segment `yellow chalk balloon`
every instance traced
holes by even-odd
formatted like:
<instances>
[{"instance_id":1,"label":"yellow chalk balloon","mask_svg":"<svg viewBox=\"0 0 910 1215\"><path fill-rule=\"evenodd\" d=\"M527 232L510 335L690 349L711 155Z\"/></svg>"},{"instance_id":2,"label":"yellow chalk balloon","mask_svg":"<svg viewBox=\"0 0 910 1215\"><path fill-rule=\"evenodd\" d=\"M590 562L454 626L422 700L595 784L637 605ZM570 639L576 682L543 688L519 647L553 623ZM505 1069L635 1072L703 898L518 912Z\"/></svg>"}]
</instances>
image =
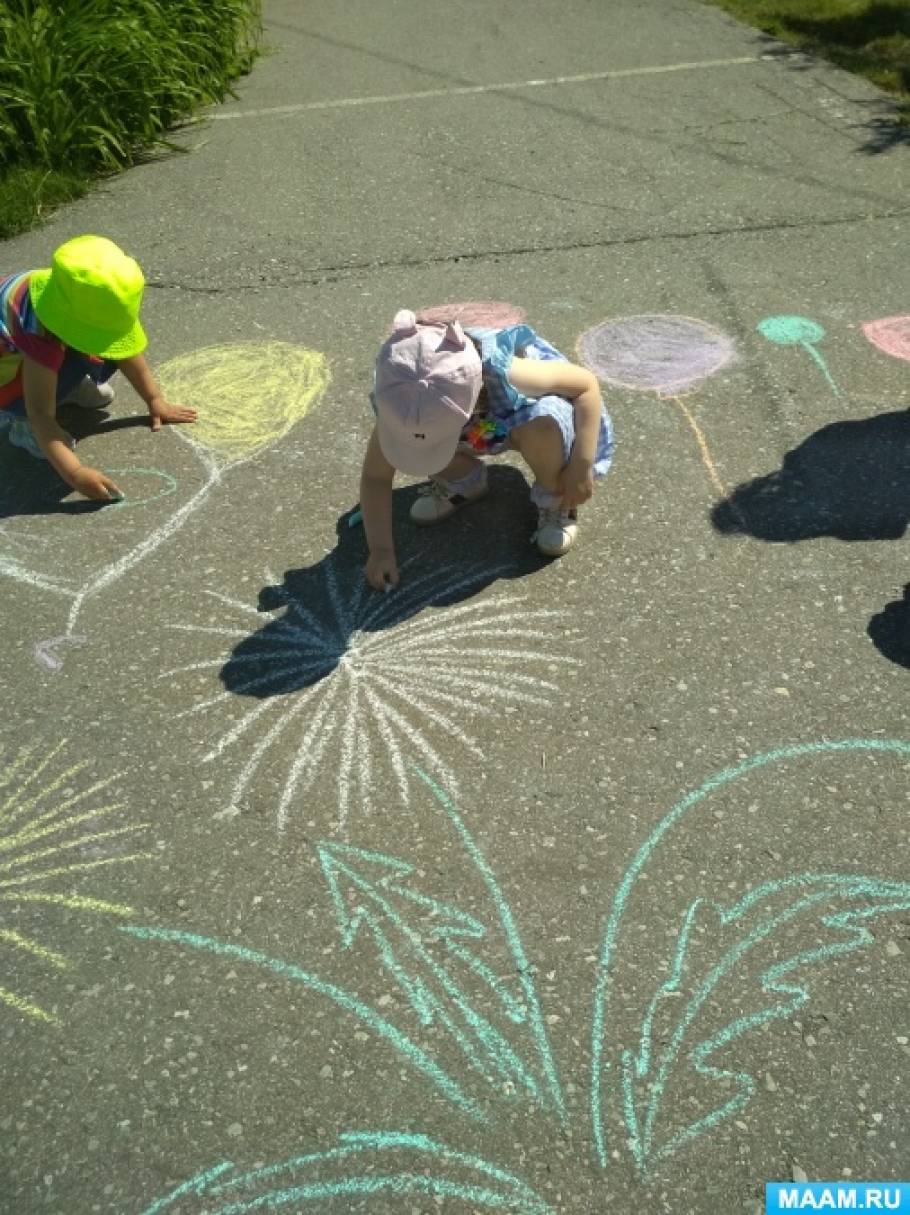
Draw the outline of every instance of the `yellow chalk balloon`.
<instances>
[{"instance_id":1,"label":"yellow chalk balloon","mask_svg":"<svg viewBox=\"0 0 910 1215\"><path fill-rule=\"evenodd\" d=\"M169 400L198 410L197 423L179 427L181 437L213 454L222 467L247 459L282 437L321 399L332 378L324 354L288 343L276 341L207 347L169 360L157 370L162 389Z\"/></svg>"}]
</instances>

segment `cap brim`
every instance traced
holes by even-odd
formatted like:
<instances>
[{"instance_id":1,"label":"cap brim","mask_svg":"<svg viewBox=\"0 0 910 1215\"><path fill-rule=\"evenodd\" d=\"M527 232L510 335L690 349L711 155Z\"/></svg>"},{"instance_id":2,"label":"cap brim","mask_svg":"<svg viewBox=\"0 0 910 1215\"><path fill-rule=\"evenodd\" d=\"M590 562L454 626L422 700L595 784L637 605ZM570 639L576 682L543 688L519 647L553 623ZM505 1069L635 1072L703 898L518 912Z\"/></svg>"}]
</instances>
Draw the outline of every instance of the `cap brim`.
<instances>
[{"instance_id":1,"label":"cap brim","mask_svg":"<svg viewBox=\"0 0 910 1215\"><path fill-rule=\"evenodd\" d=\"M126 334L115 334L80 324L78 318L71 317L62 302L58 300L55 292L50 268L42 268L31 273L29 277L29 295L38 318L49 331L66 345L83 354L116 360L128 358L141 352L147 347L147 337L138 319Z\"/></svg>"},{"instance_id":2,"label":"cap brim","mask_svg":"<svg viewBox=\"0 0 910 1215\"><path fill-rule=\"evenodd\" d=\"M408 475L427 476L441 472L451 461L455 454L459 443L460 432L445 440L423 446L401 443L395 435L389 433L383 426L381 418L377 417L376 429L380 447L385 457L395 469Z\"/></svg>"}]
</instances>

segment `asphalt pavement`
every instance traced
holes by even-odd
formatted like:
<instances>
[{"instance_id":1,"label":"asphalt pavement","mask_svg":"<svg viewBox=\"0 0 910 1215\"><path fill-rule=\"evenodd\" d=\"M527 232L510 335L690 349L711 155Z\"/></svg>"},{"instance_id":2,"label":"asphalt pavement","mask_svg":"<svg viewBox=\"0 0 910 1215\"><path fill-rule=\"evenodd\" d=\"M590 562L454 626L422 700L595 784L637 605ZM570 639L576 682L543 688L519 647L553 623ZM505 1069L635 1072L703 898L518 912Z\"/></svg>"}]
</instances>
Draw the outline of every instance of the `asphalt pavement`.
<instances>
[{"instance_id":1,"label":"asphalt pavement","mask_svg":"<svg viewBox=\"0 0 910 1215\"><path fill-rule=\"evenodd\" d=\"M16 1214L480 1211L758 1215L766 1180L910 1179L910 599L906 533L910 510L908 150L888 99L869 85L689 0L265 2L267 52L228 100L177 134L182 149L149 159L0 249L7 270L46 265L55 245L83 231L111 236L144 266L149 359L170 396L200 409L196 428L151 435L125 382L108 416L65 415L83 459L116 475L126 501L99 509L76 502L48 471L0 441L0 561L4 604L0 794L0 1209ZM537 558L525 473L516 457L494 462L491 495L432 531L409 526L412 479L394 493L402 587L382 597L363 585L363 531L350 523L367 434L372 358L398 308L442 308L478 325L523 321L600 375L617 436L615 464L582 514L578 545L560 562Z\"/></svg>"}]
</instances>

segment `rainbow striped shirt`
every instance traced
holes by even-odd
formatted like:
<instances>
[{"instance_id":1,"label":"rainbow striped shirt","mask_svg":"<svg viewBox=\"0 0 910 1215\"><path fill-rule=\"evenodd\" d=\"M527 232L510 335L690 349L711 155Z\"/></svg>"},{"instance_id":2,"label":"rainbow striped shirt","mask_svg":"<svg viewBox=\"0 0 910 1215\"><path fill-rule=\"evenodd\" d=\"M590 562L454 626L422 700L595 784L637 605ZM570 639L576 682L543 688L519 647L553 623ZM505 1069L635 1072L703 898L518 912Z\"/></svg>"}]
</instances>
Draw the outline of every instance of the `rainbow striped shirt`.
<instances>
[{"instance_id":1,"label":"rainbow striped shirt","mask_svg":"<svg viewBox=\"0 0 910 1215\"><path fill-rule=\"evenodd\" d=\"M66 349L63 343L43 330L33 307L28 289L30 271L0 278L0 409L6 408L22 397L22 359L26 356L55 372L59 372L64 360Z\"/></svg>"}]
</instances>

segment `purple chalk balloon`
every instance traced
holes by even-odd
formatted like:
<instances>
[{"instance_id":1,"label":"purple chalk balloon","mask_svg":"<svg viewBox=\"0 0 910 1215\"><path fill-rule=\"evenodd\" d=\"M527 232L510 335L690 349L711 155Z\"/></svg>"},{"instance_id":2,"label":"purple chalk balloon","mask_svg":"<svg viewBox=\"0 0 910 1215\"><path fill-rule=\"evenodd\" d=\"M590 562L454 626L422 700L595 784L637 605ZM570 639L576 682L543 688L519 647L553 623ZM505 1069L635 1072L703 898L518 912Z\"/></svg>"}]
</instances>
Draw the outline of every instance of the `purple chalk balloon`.
<instances>
[{"instance_id":1,"label":"purple chalk balloon","mask_svg":"<svg viewBox=\"0 0 910 1215\"><path fill-rule=\"evenodd\" d=\"M700 320L674 315L647 314L604 321L585 332L577 342L580 359L603 381L624 387L672 395L696 385L729 362L735 351L733 339Z\"/></svg>"}]
</instances>

